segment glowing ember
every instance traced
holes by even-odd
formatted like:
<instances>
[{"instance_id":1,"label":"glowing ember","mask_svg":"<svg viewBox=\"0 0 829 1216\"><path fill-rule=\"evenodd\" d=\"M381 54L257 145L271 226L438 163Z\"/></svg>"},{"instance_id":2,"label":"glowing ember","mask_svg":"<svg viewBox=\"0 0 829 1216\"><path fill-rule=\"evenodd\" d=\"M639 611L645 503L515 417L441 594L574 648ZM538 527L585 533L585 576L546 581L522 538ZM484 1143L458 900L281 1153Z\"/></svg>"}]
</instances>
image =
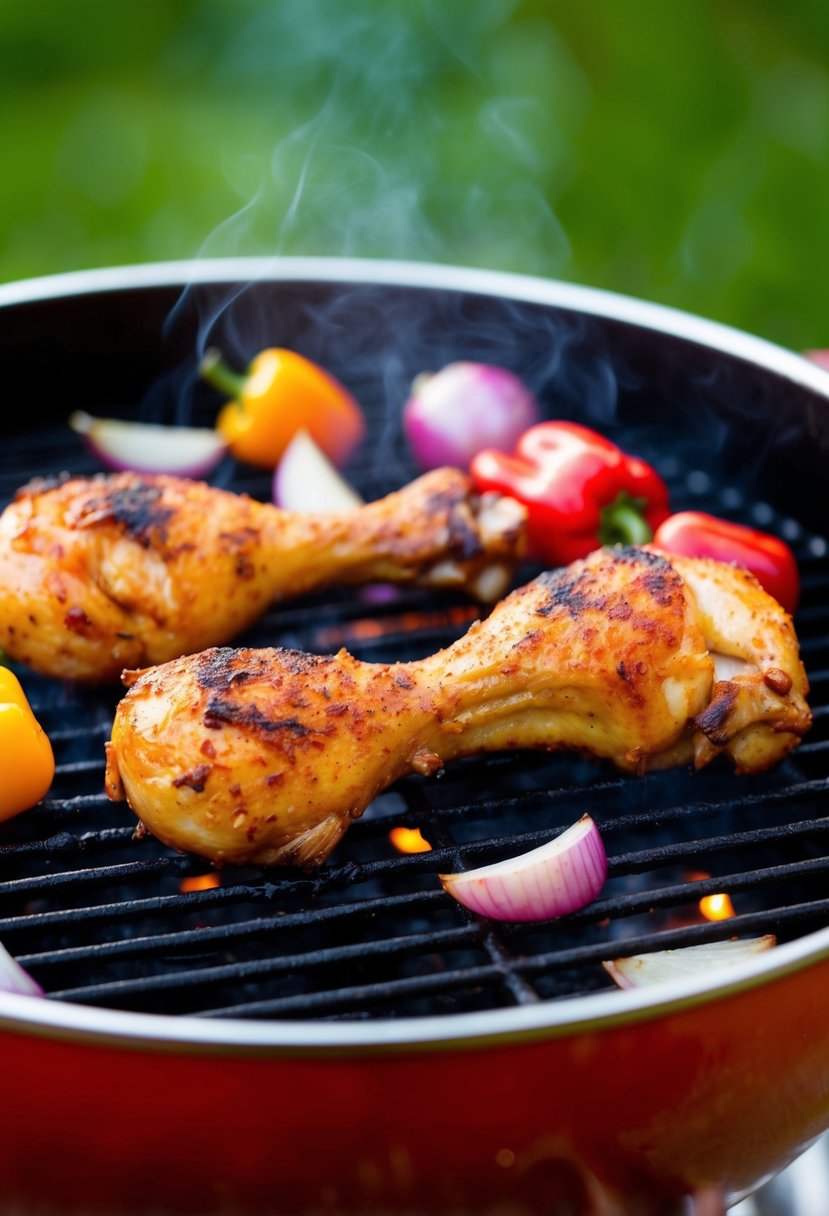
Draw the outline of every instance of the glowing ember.
<instances>
[{"instance_id":1,"label":"glowing ember","mask_svg":"<svg viewBox=\"0 0 829 1216\"><path fill-rule=\"evenodd\" d=\"M399 826L392 829L389 834L390 841L400 853L419 853L431 850L431 845L422 835L419 829L415 829Z\"/></svg>"},{"instance_id":2,"label":"glowing ember","mask_svg":"<svg viewBox=\"0 0 829 1216\"><path fill-rule=\"evenodd\" d=\"M704 918L711 921L719 921L734 917L735 913L732 901L727 893L719 893L703 897L699 903L700 911Z\"/></svg>"},{"instance_id":3,"label":"glowing ember","mask_svg":"<svg viewBox=\"0 0 829 1216\"><path fill-rule=\"evenodd\" d=\"M712 922L726 920L735 917L735 911L729 895L725 893L717 893L700 898L698 905L699 914L705 919ZM704 871L691 871L686 874L686 882L700 882L709 880L712 876Z\"/></svg>"},{"instance_id":4,"label":"glowing ember","mask_svg":"<svg viewBox=\"0 0 829 1216\"><path fill-rule=\"evenodd\" d=\"M220 885L220 876L215 872L210 872L200 875L187 877L181 880L180 885L181 892L186 893L216 888Z\"/></svg>"}]
</instances>

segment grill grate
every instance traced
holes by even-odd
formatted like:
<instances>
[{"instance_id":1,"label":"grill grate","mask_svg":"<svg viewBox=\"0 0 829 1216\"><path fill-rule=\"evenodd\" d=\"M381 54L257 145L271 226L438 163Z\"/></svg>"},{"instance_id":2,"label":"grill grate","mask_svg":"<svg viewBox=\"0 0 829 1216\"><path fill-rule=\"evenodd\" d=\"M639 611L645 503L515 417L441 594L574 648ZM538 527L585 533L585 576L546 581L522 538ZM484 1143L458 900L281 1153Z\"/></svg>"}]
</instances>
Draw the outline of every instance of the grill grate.
<instances>
[{"instance_id":1,"label":"grill grate","mask_svg":"<svg viewBox=\"0 0 829 1216\"><path fill-rule=\"evenodd\" d=\"M0 828L0 938L54 999L115 1008L210 1017L361 1019L470 1011L567 997L609 986L600 960L624 954L770 931L784 941L829 924L829 754L829 573L824 542L760 507L751 513L734 492L715 500L704 474L666 467L676 507L702 507L782 530L799 554L804 600L796 622L811 682L815 725L806 740L776 771L736 779L725 766L628 778L577 757L523 753L456 762L438 779L405 778L377 799L318 874L242 869L215 874L199 859L177 856L152 840L133 841L133 816L103 795L104 747L119 691L75 689L20 671L29 697L56 750L57 772L53 790L39 807ZM553 924L497 926L472 917L441 891L436 874L497 859L542 843L588 810L597 819L611 864L607 886L593 906ZM377 661L419 658L459 636L476 613L465 601L413 589L377 604L358 593L333 592L272 609L244 642L329 651L344 643L358 658ZM88 473L93 468L69 434L57 429L7 443L0 467L0 497L4 504L27 476L63 469ZM400 856L388 838L396 825L420 827L432 851ZM698 907L703 895L728 892L736 915L726 922L705 922ZM262 496L268 486L254 479L229 484ZM387 490L358 469L367 497Z\"/></svg>"}]
</instances>

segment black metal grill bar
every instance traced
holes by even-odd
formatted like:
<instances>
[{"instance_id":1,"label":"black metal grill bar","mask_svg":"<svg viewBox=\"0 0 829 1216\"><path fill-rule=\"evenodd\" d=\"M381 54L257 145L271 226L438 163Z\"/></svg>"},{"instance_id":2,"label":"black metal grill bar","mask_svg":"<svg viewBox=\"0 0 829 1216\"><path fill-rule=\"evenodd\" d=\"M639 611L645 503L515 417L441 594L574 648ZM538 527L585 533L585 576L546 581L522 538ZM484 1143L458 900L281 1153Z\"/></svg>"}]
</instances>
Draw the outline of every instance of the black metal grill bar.
<instances>
[{"instance_id":1,"label":"black metal grill bar","mask_svg":"<svg viewBox=\"0 0 829 1216\"><path fill-rule=\"evenodd\" d=\"M48 795L38 806L36 813L40 818L50 814L70 812L75 815L79 812L97 808L108 808L112 805L104 794L98 792L91 794L81 794L65 797Z\"/></svg>"},{"instance_id":2,"label":"black metal grill bar","mask_svg":"<svg viewBox=\"0 0 829 1216\"><path fill-rule=\"evenodd\" d=\"M240 1004L219 1009L204 1010L203 1017L238 1017L242 1015L265 1015L280 1017L299 1012L305 1002L317 1012L332 1012L336 1009L348 1006L363 1008L386 997L397 995L395 983L381 990L368 986L357 989L342 989L274 1000ZM663 931L656 940L651 933L626 940L624 950L625 957L653 951L656 946L664 951L723 940L723 922ZM605 945L557 951L551 954L519 959L514 965L525 976L540 975L550 970L588 963L598 964L620 956L619 951ZM504 975L498 967L469 967L450 973L418 977L406 985L405 991L428 995L455 988L497 983L504 986ZM728 936L760 935L774 928L774 912L734 918L728 922ZM829 914L829 899L818 903L806 903L789 908L791 922L807 923Z\"/></svg>"},{"instance_id":3,"label":"black metal grill bar","mask_svg":"<svg viewBox=\"0 0 829 1216\"><path fill-rule=\"evenodd\" d=\"M53 825L69 822L75 827L82 822L95 822L94 816L111 818L114 809L116 817L122 820L126 826L123 829L131 839L135 835L136 822L123 806L116 809L103 794L93 795L78 795L59 799L48 798L42 802L34 813L40 826L50 829ZM0 857L14 851L18 844L0 844ZM84 835L90 839L100 829L93 828Z\"/></svg>"},{"instance_id":4,"label":"black metal grill bar","mask_svg":"<svg viewBox=\"0 0 829 1216\"><path fill-rule=\"evenodd\" d=\"M752 829L655 846L627 853L609 862L612 874L617 868L645 870L660 864L696 857L701 851L714 853L730 848L760 845L829 830L829 817L798 822L780 827ZM400 864L416 868L430 869L435 862L442 869L456 858L477 863L505 853L505 847L528 849L551 839L551 829L547 828L454 845L449 849L441 849L396 860ZM641 826L651 826L654 817L639 814L619 817L601 824L602 835L608 838ZM659 809L658 816L661 823L670 822L700 814L701 805L685 805ZM358 870L363 877L376 873L388 866L388 862L381 861L366 864ZM767 802L788 799L792 791L779 791L777 800L767 795L759 801ZM746 799L728 806L744 807L758 799Z\"/></svg>"},{"instance_id":5,"label":"black metal grill bar","mask_svg":"<svg viewBox=\"0 0 829 1216\"><path fill-rule=\"evenodd\" d=\"M195 937L192 931L161 934L21 956L19 961L38 970L75 963L170 955L185 948L196 953L231 945L255 935L263 937L277 933L284 939L285 934L308 923L308 915L275 916L201 928ZM668 886L595 900L589 907L565 919L566 927L600 922L606 918L644 914L653 909L694 904L703 896L726 891L730 894L755 888L759 883L778 884L829 874L829 856L819 859L765 867L761 869L677 882ZM281 957L271 962L275 969L293 971L315 966L386 953L387 942L361 942L336 949ZM510 953L490 923L470 918L482 933L482 944L499 964L507 967ZM203 983L233 978L243 980L249 977L249 963L242 963L199 973ZM396 903L407 910L444 898L436 891L432 900L423 893ZM352 905L348 912L365 920L371 915L364 905ZM192 977L181 980L174 976L166 976L162 982L171 987L189 983ZM159 983L141 978L134 983L150 990ZM336 907L328 920L343 920L344 910ZM389 902L377 900L374 907L388 912ZM394 939L397 943L421 941L412 937ZM458 939L466 941L466 928Z\"/></svg>"},{"instance_id":6,"label":"black metal grill bar","mask_svg":"<svg viewBox=\"0 0 829 1216\"><path fill-rule=\"evenodd\" d=\"M101 763L100 759L96 757L86 759L68 762L63 762L56 764L56 768L55 775L58 780L71 776L79 775L88 773L99 775L101 771Z\"/></svg>"},{"instance_id":7,"label":"black metal grill bar","mask_svg":"<svg viewBox=\"0 0 829 1216\"><path fill-rule=\"evenodd\" d=\"M770 909L739 915L724 921L714 921L628 937L623 942L599 943L557 952L541 953L520 960L518 966L535 975L549 969L578 963L601 962L608 958L625 957L662 950L671 950L728 939L773 933L780 923L780 909ZM807 923L824 918L829 911L829 900L789 905L785 910L787 924Z\"/></svg>"},{"instance_id":8,"label":"black metal grill bar","mask_svg":"<svg viewBox=\"0 0 829 1216\"><path fill-rule=\"evenodd\" d=\"M56 999L91 1001L107 1001L139 992L143 995L149 992L212 986L229 981L239 983L271 976L347 962L416 952L423 949L432 951L449 950L468 945L479 936L477 924L467 924L453 929L383 939L377 942L359 942L352 945L219 966L190 969L160 976L149 976L129 981L118 981L56 992L52 994ZM21 956L24 965L34 966L39 956Z\"/></svg>"},{"instance_id":9,"label":"black metal grill bar","mask_svg":"<svg viewBox=\"0 0 829 1216\"><path fill-rule=\"evenodd\" d=\"M97 734L103 742L108 737L111 724L102 727L78 728L59 725L49 727L48 734L53 745L62 745L76 741L91 741ZM29 702L36 717L43 719L54 709L50 703L30 697ZM100 771L100 760L97 760L95 767Z\"/></svg>"},{"instance_id":10,"label":"black metal grill bar","mask_svg":"<svg viewBox=\"0 0 829 1216\"><path fill-rule=\"evenodd\" d=\"M819 540L787 525L800 565L803 600L795 621L811 683L816 728L783 767L742 787L724 763L701 774L652 775L642 781L561 757L498 755L449 765L441 780L404 778L355 825L320 872L224 870L215 889L182 891L181 880L203 874L207 863L171 854L154 840L135 841L131 813L110 803L103 791L104 744L120 690L74 689L25 673L26 691L56 750L57 768L52 793L34 812L1 827L0 935L57 999L211 1017L369 1017L526 1004L610 985L598 964L606 958L765 932L791 936L829 921L827 846L829 778L826 767L829 673L829 561ZM481 612L462 597L403 586L385 603L352 588L273 606L241 643L330 651L342 644L367 661L415 658L450 644ZM544 842L586 809L595 816L610 854L609 880L602 896L582 912L547 925L499 925L471 916L440 889L436 874L507 856ZM79 444L67 448L68 430L56 427L46 435L22 436L12 456L4 452L0 486L8 498L25 478L26 452L34 474L59 469L90 472ZM711 481L694 480L677 459L672 482L673 502L749 519L751 502L734 495L725 513L714 508ZM395 822L420 827L433 847L429 854L391 855L385 836ZM732 895L739 915L726 921L698 924L700 897L724 891ZM265 498L268 479L242 470L232 487ZM364 491L378 480L368 461Z\"/></svg>"},{"instance_id":11,"label":"black metal grill bar","mask_svg":"<svg viewBox=\"0 0 829 1216\"><path fill-rule=\"evenodd\" d=\"M107 926L123 921L138 921L154 914L169 918L178 913L189 913L245 900L268 900L264 889L246 886L217 888L174 895L162 895L140 899L126 899L113 903L72 907L71 924L80 926L92 922ZM65 907L54 910L0 918L0 938L18 932L31 933L54 929L67 929L67 913Z\"/></svg>"},{"instance_id":12,"label":"black metal grill bar","mask_svg":"<svg viewBox=\"0 0 829 1216\"><path fill-rule=\"evenodd\" d=\"M72 910L72 920L79 923L98 920L106 924L119 920L139 921L156 912L168 919L177 912L188 913L243 902L273 902L273 888L267 884L212 888L183 894L128 900L102 905L92 905ZM434 890L386 896L354 902L314 907L299 913L284 913L273 919L274 927L284 931L314 925L321 926L354 918L370 920L378 912L399 912L405 915L419 910L427 912L431 906L444 900L443 891ZM66 926L67 915L64 909L0 919L0 936L17 931L33 932L49 928ZM164 937L171 945L193 944L193 933L190 929ZM211 932L210 928L199 929L199 939ZM97 945L93 949L103 957L103 946ZM127 942L117 942L115 946L125 946Z\"/></svg>"},{"instance_id":13,"label":"black metal grill bar","mask_svg":"<svg viewBox=\"0 0 829 1216\"><path fill-rule=\"evenodd\" d=\"M244 1004L201 1010L198 1016L212 1018L237 1017L295 1017L328 1016L341 1010L356 1010L364 1015L366 1010L376 1008L379 995L384 1002L415 997L433 997L444 993L455 994L459 988L493 986L501 986L505 977L497 965L491 964L466 969L462 972L448 971L431 975L389 980L379 989L377 985L369 984L342 988L329 992L313 993L248 1002Z\"/></svg>"},{"instance_id":14,"label":"black metal grill bar","mask_svg":"<svg viewBox=\"0 0 829 1216\"><path fill-rule=\"evenodd\" d=\"M745 811L768 804L808 798L829 793L829 778L822 777L795 782L784 787L719 800L687 801L650 807L640 812L614 810L613 816L603 826L603 831L628 831L639 826L650 826L656 817L663 823ZM552 788L536 789L502 797L480 799L473 803L461 802L431 810L432 815L439 815L442 822L473 817L485 819L501 813L507 822L513 813L540 805L544 806L563 800L584 809L588 800L629 788L629 781L619 778L580 787L575 793L572 786L565 784ZM555 829L546 824L547 837ZM404 788L405 782L400 782L398 788ZM642 801L645 797L645 790L642 786ZM569 826L570 818L561 826ZM366 827L370 826L370 821L363 821ZM800 744L800 753L805 744Z\"/></svg>"},{"instance_id":15,"label":"black metal grill bar","mask_svg":"<svg viewBox=\"0 0 829 1216\"><path fill-rule=\"evenodd\" d=\"M68 832L63 832L41 839L22 842L7 851L19 860L45 855L51 861L60 856L86 854L94 847L107 847L131 842L134 835L134 827L99 829L93 832L83 832L75 836ZM0 847L0 858L5 853ZM4 884L0 882L0 892Z\"/></svg>"},{"instance_id":16,"label":"black metal grill bar","mask_svg":"<svg viewBox=\"0 0 829 1216\"><path fill-rule=\"evenodd\" d=\"M41 895L68 889L76 894L79 889L95 885L119 883L141 877L150 877L167 874L176 874L184 872L189 864L185 858L175 856L148 859L107 866L59 873L45 873L32 877L5 881L0 886L0 896L12 896Z\"/></svg>"},{"instance_id":17,"label":"black metal grill bar","mask_svg":"<svg viewBox=\"0 0 829 1216\"><path fill-rule=\"evenodd\" d=\"M435 849L430 853L401 856L345 866L331 866L316 879L303 880L318 889L350 884L393 872L445 870L447 866L504 852L505 842L509 848L529 848L551 838L551 828L546 828ZM611 862L611 872L620 867L630 870L650 868L664 862L673 862L697 855L701 848L712 853L735 847L757 845L829 831L829 818L814 818L780 826L732 832L638 850L624 854ZM602 832L607 838L652 825L655 816L661 824L704 817L716 810L744 812L747 808L809 798L829 792L829 779L817 779L717 804L709 802L685 803L617 816L601 825ZM167 873L181 875L190 872L191 864L185 857L167 856L61 873L46 873L0 882L0 898L57 889L77 883L116 883L128 879ZM18 856L55 855L61 851L86 853L94 844L107 845L131 840L133 828L114 828L76 836L66 833L43 840L2 847L0 856L13 852ZM474 806L456 806L432 814L445 819L487 812L487 803ZM539 798L537 793L492 804L507 814L523 802ZM295 889L297 878L270 879L270 889ZM544 799L568 790L545 792ZM246 895L257 889L247 886L240 888Z\"/></svg>"},{"instance_id":18,"label":"black metal grill bar","mask_svg":"<svg viewBox=\"0 0 829 1216\"><path fill-rule=\"evenodd\" d=\"M625 939L623 947L617 941L517 959L512 965L524 975L540 975L547 971L575 965L594 964L598 966L604 961L660 950L676 949L722 940L724 933L728 936L761 935L774 929L776 922L774 911L732 918L727 922L714 922ZM244 1003L201 1011L200 1017L264 1016L273 1017L318 1015L348 1008L364 1009L376 1003L379 994L376 986L361 986ZM504 974L500 967L490 964L389 982L382 987L382 999L390 999L411 994L430 995L474 986L495 985L504 986ZM806 923L829 914L829 900L795 906L788 909L790 920Z\"/></svg>"},{"instance_id":19,"label":"black metal grill bar","mask_svg":"<svg viewBox=\"0 0 829 1216\"><path fill-rule=\"evenodd\" d=\"M797 609L796 622L801 643L808 645L809 641L808 630L811 625L817 624L822 631L825 618L825 607L821 602L805 603Z\"/></svg>"},{"instance_id":20,"label":"black metal grill bar","mask_svg":"<svg viewBox=\"0 0 829 1216\"><path fill-rule=\"evenodd\" d=\"M444 991L453 983L462 987L496 978L518 1004L536 1001L541 997L528 981L550 970L593 963L620 953L616 941L561 949L530 958L515 956L487 923L472 918L461 928L341 947L219 967L201 968L164 975L52 992L56 1000L120 1003L128 996L156 991L171 992L230 983L239 985L277 974L292 974L352 961L371 961L402 953L416 953L427 945L430 953L473 943L480 938L491 958L490 968L451 968L443 974L437 989L431 989L428 978L418 978L413 991ZM787 925L812 922L829 908L828 900L744 914L719 923L684 926L679 930L661 929L625 940L625 953L649 952L657 948L677 948L734 935L779 930L782 920ZM734 874L641 893L613 903L612 911L623 916L673 903L685 903L723 889L734 892L764 882L780 882L826 872L829 860L789 866L768 867L761 872ZM95 952L71 951L45 955L20 956L24 966L36 968L50 962L88 963ZM224 1013L288 1012L292 999L225 1007ZM307 993L296 1000L310 1000L310 1007L335 1008L343 1006L343 991L338 989L324 993ZM396 984L387 982L354 990L375 1002L388 1000L396 990ZM607 909L599 899L580 919L600 919ZM170 945L193 945L192 936L183 935ZM259 922L244 926L244 934L264 927ZM158 940L146 944L157 948L166 944Z\"/></svg>"},{"instance_id":21,"label":"black metal grill bar","mask_svg":"<svg viewBox=\"0 0 829 1216\"><path fill-rule=\"evenodd\" d=\"M613 859L609 864L611 875L619 869L630 872L654 869L660 865L680 861L688 862L699 856L702 851L707 855L750 846L772 843L829 831L829 817L787 825L784 831L776 828L754 830L707 837L702 841L691 841L658 846L647 851L630 853Z\"/></svg>"},{"instance_id":22,"label":"black metal grill bar","mask_svg":"<svg viewBox=\"0 0 829 1216\"><path fill-rule=\"evenodd\" d=\"M542 999L537 989L530 983L528 978L512 965L514 955L506 946L499 932L485 921L475 918L482 930L482 944L491 960L501 974L504 987L511 995L516 1004L525 1005L535 1003Z\"/></svg>"},{"instance_id":23,"label":"black metal grill bar","mask_svg":"<svg viewBox=\"0 0 829 1216\"><path fill-rule=\"evenodd\" d=\"M189 871L189 859L177 856L165 856L59 873L42 873L31 877L4 881L0 885L0 898L57 891L67 887L112 884L132 879L167 874L182 875ZM818 819L787 826L784 832L776 828L739 832L655 847L626 854L622 860L627 869L648 869L659 863L694 858L703 850L711 853L743 845L761 844L790 837L829 830L829 819ZM328 870L322 882L329 888L339 881L358 882L390 872L401 875L408 870L421 872L453 865L456 858L485 858L504 852L504 838L497 838L435 850L427 854L414 854ZM509 847L530 848L551 838L549 829L515 834L507 838ZM619 832L620 823L603 825L602 832ZM294 879L285 879L286 889L294 888ZM44 851L42 845L31 846L36 853ZM633 823L645 822L641 816L634 816Z\"/></svg>"},{"instance_id":24,"label":"black metal grill bar","mask_svg":"<svg viewBox=\"0 0 829 1216\"><path fill-rule=\"evenodd\" d=\"M809 757L823 753L829 746L829 740L816 740L807 740L799 746L799 749L801 758Z\"/></svg>"},{"instance_id":25,"label":"black metal grill bar","mask_svg":"<svg viewBox=\"0 0 829 1216\"><path fill-rule=\"evenodd\" d=\"M461 802L431 811L447 823L454 818L485 817L496 812L508 820L512 813L541 803L547 805L564 800L572 802L576 797L581 807L590 799L599 798L625 788L624 778L613 778L609 780L597 780L574 795L572 787L565 784L555 787L526 791L506 797L479 800L472 804ZM721 801L687 802L657 808L659 819L664 822L750 808L759 805L810 797L829 791L829 777L795 783L783 788ZM46 798L36 813L42 819L69 819L75 823L79 813L97 809L110 810L112 806L102 794L92 794L63 799ZM93 846L97 831L42 841L43 849L71 849L74 842L80 852ZM614 814L612 823L606 824L606 830L617 828L628 830L639 824L651 824L657 811L649 810L639 813ZM356 824L350 831L385 832L390 821L401 822L401 812L395 811L383 817L366 818ZM797 750L800 756L825 749L829 741L810 741L806 739ZM14 855L30 846L22 844L0 844L0 857ZM120 833L123 839L132 838L134 824L127 827L108 829L113 833ZM396 788L406 791L405 778ZM0 896L5 888L0 881Z\"/></svg>"},{"instance_id":26,"label":"black metal grill bar","mask_svg":"<svg viewBox=\"0 0 829 1216\"><path fill-rule=\"evenodd\" d=\"M707 895L753 890L761 883L772 885L815 876L829 875L829 856L818 859L789 863L715 876L703 879L692 879L660 888L652 887L646 891L627 895L621 894L606 900L599 898L590 905L591 918L633 916L653 909L693 903ZM574 919L583 919L584 914L574 914Z\"/></svg>"}]
</instances>

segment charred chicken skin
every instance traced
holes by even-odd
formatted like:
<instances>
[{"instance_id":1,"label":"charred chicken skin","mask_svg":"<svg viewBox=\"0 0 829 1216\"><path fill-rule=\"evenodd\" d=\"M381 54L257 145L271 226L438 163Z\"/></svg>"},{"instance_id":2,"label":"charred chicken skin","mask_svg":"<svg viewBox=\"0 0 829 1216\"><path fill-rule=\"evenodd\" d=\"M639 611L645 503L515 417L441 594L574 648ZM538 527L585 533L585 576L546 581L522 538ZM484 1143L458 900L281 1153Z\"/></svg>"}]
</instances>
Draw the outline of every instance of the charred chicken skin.
<instances>
[{"instance_id":1,"label":"charred chicken skin","mask_svg":"<svg viewBox=\"0 0 829 1216\"><path fill-rule=\"evenodd\" d=\"M84 681L115 680L125 668L151 665L226 642L257 620L272 602L337 582L414 581L433 586L462 586L484 601L493 601L505 591L522 550L525 509L507 497L474 494L469 479L457 469L443 468L428 473L402 490L352 511L304 516L191 480L131 473L30 483L0 517L0 645L10 656L49 676Z\"/></svg>"},{"instance_id":2,"label":"charred chicken skin","mask_svg":"<svg viewBox=\"0 0 829 1216\"><path fill-rule=\"evenodd\" d=\"M700 767L725 752L739 771L761 771L782 758L810 726L806 681L791 620L749 574L707 559L669 559L648 549L603 550L514 591L454 644L425 660L388 665L360 662L344 650L325 658L288 650L214 649L124 677L131 686L117 709L108 755L107 790L113 800L126 798L146 830L176 849L202 854L214 863L320 864L376 794L405 773L431 774L453 757L498 749L576 749L634 772L693 761Z\"/></svg>"}]
</instances>

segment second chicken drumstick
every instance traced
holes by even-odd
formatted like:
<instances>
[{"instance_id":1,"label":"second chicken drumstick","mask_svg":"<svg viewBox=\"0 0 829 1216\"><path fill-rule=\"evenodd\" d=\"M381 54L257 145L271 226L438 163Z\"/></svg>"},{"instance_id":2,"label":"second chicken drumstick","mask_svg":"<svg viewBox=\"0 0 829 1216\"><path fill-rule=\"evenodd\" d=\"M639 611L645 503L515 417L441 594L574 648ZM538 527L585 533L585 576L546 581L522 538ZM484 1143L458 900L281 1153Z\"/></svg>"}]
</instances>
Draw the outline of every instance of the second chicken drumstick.
<instances>
[{"instance_id":1,"label":"second chicken drumstick","mask_svg":"<svg viewBox=\"0 0 829 1216\"><path fill-rule=\"evenodd\" d=\"M124 668L158 663L228 641L256 621L271 603L333 583L402 582L464 587L482 601L494 601L506 588L522 551L525 508L497 494L475 494L468 477L456 468L440 468L376 502L345 512L303 515L187 479L130 473L30 483L0 517L0 645L10 656L49 676L86 681L115 680Z\"/></svg>"},{"instance_id":2,"label":"second chicken drumstick","mask_svg":"<svg viewBox=\"0 0 829 1216\"><path fill-rule=\"evenodd\" d=\"M215 649L126 677L132 686L118 707L108 751L107 791L115 801L125 797L147 830L175 849L200 853L215 863L319 864L379 791L409 771L429 774L455 756L508 748L578 749L632 771L693 761L700 767L725 752L739 771L760 771L779 761L810 726L806 682L791 619L748 573L711 560L667 557L644 549L602 550L515 591L452 646L424 660L389 665L360 662L344 651L326 658L288 650Z\"/></svg>"}]
</instances>

